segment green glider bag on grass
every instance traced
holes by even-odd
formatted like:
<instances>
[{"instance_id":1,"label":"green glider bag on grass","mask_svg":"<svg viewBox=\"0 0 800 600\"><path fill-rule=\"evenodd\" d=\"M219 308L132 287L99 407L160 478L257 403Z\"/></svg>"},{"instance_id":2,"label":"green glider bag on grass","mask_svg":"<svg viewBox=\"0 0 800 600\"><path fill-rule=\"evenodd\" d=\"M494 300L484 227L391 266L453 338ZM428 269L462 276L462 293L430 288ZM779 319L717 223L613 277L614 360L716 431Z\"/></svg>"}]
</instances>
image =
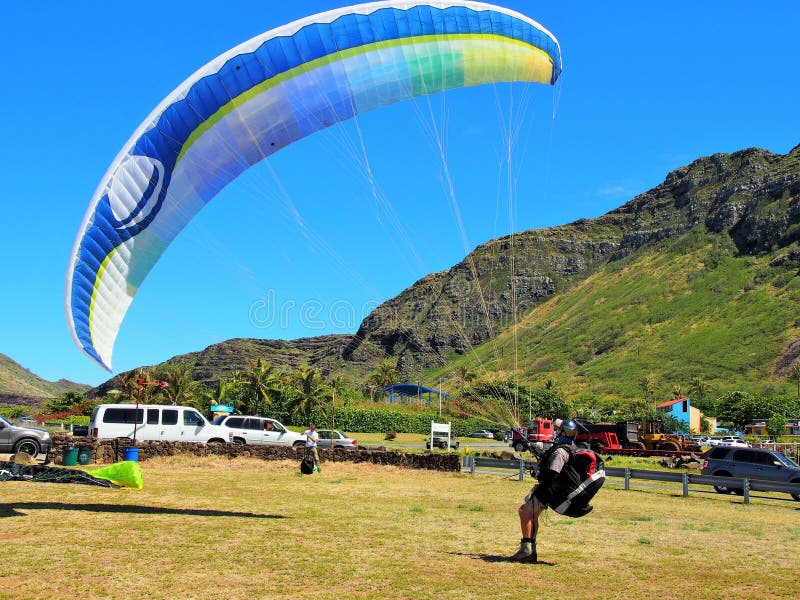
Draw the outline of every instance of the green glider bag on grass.
<instances>
[{"instance_id":1,"label":"green glider bag on grass","mask_svg":"<svg viewBox=\"0 0 800 600\"><path fill-rule=\"evenodd\" d=\"M143 479L141 470L138 462L130 461L122 461L102 467L94 469L87 469L88 473L95 477L108 480L118 485L140 491L143 487Z\"/></svg>"}]
</instances>

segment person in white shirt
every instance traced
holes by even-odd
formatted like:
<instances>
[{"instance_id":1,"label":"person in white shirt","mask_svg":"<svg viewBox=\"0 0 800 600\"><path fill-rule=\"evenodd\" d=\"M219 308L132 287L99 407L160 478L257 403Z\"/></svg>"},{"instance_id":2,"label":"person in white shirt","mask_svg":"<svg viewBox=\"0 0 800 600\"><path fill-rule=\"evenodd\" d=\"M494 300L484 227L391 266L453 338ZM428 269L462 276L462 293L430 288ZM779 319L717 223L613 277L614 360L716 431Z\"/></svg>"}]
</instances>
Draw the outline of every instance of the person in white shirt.
<instances>
[{"instance_id":1,"label":"person in white shirt","mask_svg":"<svg viewBox=\"0 0 800 600\"><path fill-rule=\"evenodd\" d=\"M305 458L312 457L314 461L314 471L321 472L317 443L319 438L314 424L310 424L304 433L306 437L305 450Z\"/></svg>"}]
</instances>

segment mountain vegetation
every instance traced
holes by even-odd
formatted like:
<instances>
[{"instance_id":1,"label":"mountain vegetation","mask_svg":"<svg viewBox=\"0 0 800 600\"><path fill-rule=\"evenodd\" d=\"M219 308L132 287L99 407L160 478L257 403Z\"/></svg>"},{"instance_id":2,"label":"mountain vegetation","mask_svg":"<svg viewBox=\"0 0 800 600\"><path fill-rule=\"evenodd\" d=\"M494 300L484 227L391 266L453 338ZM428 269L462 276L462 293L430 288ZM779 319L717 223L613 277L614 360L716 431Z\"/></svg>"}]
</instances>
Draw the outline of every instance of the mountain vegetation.
<instances>
[{"instance_id":1,"label":"mountain vegetation","mask_svg":"<svg viewBox=\"0 0 800 600\"><path fill-rule=\"evenodd\" d=\"M45 380L26 369L4 354L0 354L0 405L39 405L43 399L56 397L70 391L84 393L91 389L90 385L81 384L62 379L55 382Z\"/></svg>"},{"instance_id":2,"label":"mountain vegetation","mask_svg":"<svg viewBox=\"0 0 800 600\"><path fill-rule=\"evenodd\" d=\"M193 379L212 389L252 372L258 362L313 387L333 378L366 398L373 398L377 389L392 378L453 391L460 413L480 410L480 399L492 394L521 414L529 401L550 402L554 392L570 402L572 409L589 410L640 401L650 404L689 394L701 405L736 391L757 397L800 394L800 145L784 156L756 148L701 158L669 174L660 185L599 218L507 236L482 244L450 270L428 275L366 316L355 335L334 335L288 341L248 339L229 340L152 367L190 365ZM127 374L121 374L90 392L98 397L120 388Z\"/></svg>"}]
</instances>

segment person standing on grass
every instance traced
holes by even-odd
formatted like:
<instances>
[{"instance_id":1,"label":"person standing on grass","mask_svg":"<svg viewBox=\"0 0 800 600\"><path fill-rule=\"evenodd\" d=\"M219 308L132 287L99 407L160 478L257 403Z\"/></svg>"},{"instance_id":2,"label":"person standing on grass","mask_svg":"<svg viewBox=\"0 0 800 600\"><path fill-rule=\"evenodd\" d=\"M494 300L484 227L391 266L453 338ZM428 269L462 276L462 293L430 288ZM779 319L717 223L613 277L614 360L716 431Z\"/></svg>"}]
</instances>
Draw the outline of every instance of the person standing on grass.
<instances>
[{"instance_id":1,"label":"person standing on grass","mask_svg":"<svg viewBox=\"0 0 800 600\"><path fill-rule=\"evenodd\" d=\"M309 424L304 434L306 436L305 451L305 458L313 457L314 465L314 471L321 472L317 445L319 437L314 424Z\"/></svg>"},{"instance_id":2,"label":"person standing on grass","mask_svg":"<svg viewBox=\"0 0 800 600\"><path fill-rule=\"evenodd\" d=\"M574 445L574 441L577 434L577 424L572 420L562 421L558 418L555 422L556 429L554 443L544 454L539 464L538 484L534 486L524 500L518 511L522 536L519 550L510 559L525 562L537 562L536 538L539 528L539 517L549 504L556 506L553 502L559 494L557 481L562 470L567 464L571 457L570 447Z\"/></svg>"}]
</instances>

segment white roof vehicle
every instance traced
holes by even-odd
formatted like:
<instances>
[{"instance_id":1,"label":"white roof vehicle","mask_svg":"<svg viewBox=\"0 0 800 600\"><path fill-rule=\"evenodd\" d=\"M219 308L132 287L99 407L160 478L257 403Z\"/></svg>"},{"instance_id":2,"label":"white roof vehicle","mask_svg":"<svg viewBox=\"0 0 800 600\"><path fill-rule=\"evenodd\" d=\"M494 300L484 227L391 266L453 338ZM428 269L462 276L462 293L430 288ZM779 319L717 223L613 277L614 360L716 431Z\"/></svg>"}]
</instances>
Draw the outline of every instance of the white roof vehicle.
<instances>
[{"instance_id":1,"label":"white roof vehicle","mask_svg":"<svg viewBox=\"0 0 800 600\"><path fill-rule=\"evenodd\" d=\"M276 445L285 446L305 446L306 436L289 430L277 420L264 417L240 415L221 415L214 420L214 425L218 426L226 432L227 438L231 443L242 444Z\"/></svg>"},{"instance_id":2,"label":"white roof vehicle","mask_svg":"<svg viewBox=\"0 0 800 600\"><path fill-rule=\"evenodd\" d=\"M172 405L152 405L140 404L137 410L134 404L99 404L94 410L89 425L89 435L96 438L134 437L134 427L136 441L181 441L211 443L227 443L228 439L226 431L208 422L196 408Z\"/></svg>"},{"instance_id":3,"label":"white roof vehicle","mask_svg":"<svg viewBox=\"0 0 800 600\"><path fill-rule=\"evenodd\" d=\"M719 441L718 445L729 446L738 446L749 447L749 444L742 439L736 436L726 436Z\"/></svg>"}]
</instances>

